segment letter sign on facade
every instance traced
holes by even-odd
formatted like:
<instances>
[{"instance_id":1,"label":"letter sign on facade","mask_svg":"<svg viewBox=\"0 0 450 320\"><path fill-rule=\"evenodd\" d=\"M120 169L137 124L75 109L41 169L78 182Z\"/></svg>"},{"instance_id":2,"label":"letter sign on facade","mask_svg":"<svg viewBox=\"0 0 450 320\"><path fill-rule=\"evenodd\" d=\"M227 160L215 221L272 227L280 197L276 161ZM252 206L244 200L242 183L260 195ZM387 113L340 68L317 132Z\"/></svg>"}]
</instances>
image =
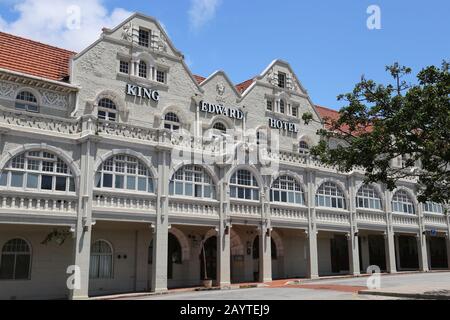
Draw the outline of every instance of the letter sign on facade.
<instances>
[{"instance_id":1,"label":"letter sign on facade","mask_svg":"<svg viewBox=\"0 0 450 320\"><path fill-rule=\"evenodd\" d=\"M160 98L159 92L157 90L153 90L148 88L144 88L136 85L128 84L127 83L126 90L126 94L130 96L133 96L142 98L155 101L156 102L158 102Z\"/></svg>"},{"instance_id":2,"label":"letter sign on facade","mask_svg":"<svg viewBox=\"0 0 450 320\"><path fill-rule=\"evenodd\" d=\"M207 113L222 115L223 115L230 118L239 120L243 120L244 116L244 113L240 110L236 108L228 108L221 105L210 104L210 103L201 100L200 105L200 111Z\"/></svg>"}]
</instances>

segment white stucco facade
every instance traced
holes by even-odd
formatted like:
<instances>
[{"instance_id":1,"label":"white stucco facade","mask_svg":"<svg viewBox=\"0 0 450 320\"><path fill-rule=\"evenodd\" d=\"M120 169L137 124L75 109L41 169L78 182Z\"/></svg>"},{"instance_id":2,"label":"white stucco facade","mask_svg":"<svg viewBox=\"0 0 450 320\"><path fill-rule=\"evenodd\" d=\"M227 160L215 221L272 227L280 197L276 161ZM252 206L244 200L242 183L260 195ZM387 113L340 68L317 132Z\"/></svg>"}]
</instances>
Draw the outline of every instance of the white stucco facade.
<instances>
[{"instance_id":1,"label":"white stucco facade","mask_svg":"<svg viewBox=\"0 0 450 320\"><path fill-rule=\"evenodd\" d=\"M322 128L322 119L307 92L287 62L276 60L240 91L221 70L200 81L191 72L178 51L155 19L136 13L114 29L104 31L99 40L73 57L70 63L70 82L58 82L6 70L0 70L0 182L0 276L0 299L70 298L81 299L91 296L131 292L164 291L170 288L200 286L204 277L204 265L217 286L285 278L312 278L343 273L357 275L375 263L388 272L414 269L426 272L438 268L448 268L450 220L440 209L430 213L416 199L416 183L411 180L401 181L393 193L380 184L371 186L368 205L362 200L363 172L342 173L323 165L298 149L301 141L311 146L318 142L317 130ZM40 113L17 110L17 95L22 91L30 91L36 98ZM203 112L202 102L242 112L243 117ZM67 288L67 267L79 266L80 281L77 288ZM223 151L213 140L224 136L217 123L225 127L232 149ZM63 245L53 241L43 244L43 240L54 230L65 235ZM267 148L255 137L258 130L274 139L274 145ZM148 46L140 44L139 30L147 30L150 36ZM312 113L315 121L305 125L300 117L307 112ZM282 129L269 128L270 119L287 123ZM130 91L129 85L148 90L148 94ZM102 98L114 102L114 109L102 105ZM120 69L121 61L128 64L127 74ZM399 190L406 200L399 208ZM168 120L167 114L177 115L178 121ZM250 161L255 154L262 156L263 160ZM207 258L202 259L203 242ZM145 72L139 66L145 61ZM268 100L274 103L269 111Z\"/></svg>"}]
</instances>

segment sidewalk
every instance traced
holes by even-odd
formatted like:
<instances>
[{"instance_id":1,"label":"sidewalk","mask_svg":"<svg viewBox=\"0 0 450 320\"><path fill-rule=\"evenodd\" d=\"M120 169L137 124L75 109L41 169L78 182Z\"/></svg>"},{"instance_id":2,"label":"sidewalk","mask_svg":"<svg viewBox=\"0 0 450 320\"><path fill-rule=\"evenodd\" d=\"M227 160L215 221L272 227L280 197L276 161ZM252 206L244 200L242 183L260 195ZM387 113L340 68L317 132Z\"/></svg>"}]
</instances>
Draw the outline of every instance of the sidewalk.
<instances>
[{"instance_id":1,"label":"sidewalk","mask_svg":"<svg viewBox=\"0 0 450 320\"><path fill-rule=\"evenodd\" d=\"M357 294L364 295L370 295L392 297L402 298L421 299L446 300L450 300L450 284L446 284L438 287L433 287L431 291L429 286L412 285L392 287L393 288L386 288L374 290L360 290Z\"/></svg>"}]
</instances>

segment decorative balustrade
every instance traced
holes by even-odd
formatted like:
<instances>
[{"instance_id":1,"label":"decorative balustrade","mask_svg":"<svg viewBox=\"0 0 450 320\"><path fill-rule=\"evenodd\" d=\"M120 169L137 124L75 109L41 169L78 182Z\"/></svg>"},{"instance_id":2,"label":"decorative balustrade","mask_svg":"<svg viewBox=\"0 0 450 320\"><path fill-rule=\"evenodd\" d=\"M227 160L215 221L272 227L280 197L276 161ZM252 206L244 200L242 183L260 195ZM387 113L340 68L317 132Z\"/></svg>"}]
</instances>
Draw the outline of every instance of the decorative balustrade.
<instances>
[{"instance_id":1,"label":"decorative balustrade","mask_svg":"<svg viewBox=\"0 0 450 320\"><path fill-rule=\"evenodd\" d=\"M349 224L350 220L349 219L349 214L345 212L325 212L317 211L316 214L316 219L318 223L335 224Z\"/></svg>"},{"instance_id":2,"label":"decorative balustrade","mask_svg":"<svg viewBox=\"0 0 450 320\"><path fill-rule=\"evenodd\" d=\"M113 122L103 121L99 121L97 126L97 130L99 134L104 134L112 136L130 139L136 139L146 141L154 142L158 142L159 135L158 130L141 127L128 124L124 124Z\"/></svg>"},{"instance_id":3,"label":"decorative balustrade","mask_svg":"<svg viewBox=\"0 0 450 320\"><path fill-rule=\"evenodd\" d=\"M51 213L55 213L76 214L77 210L77 200L53 199L34 196L0 196L0 209L13 210L22 210L27 213L46 212Z\"/></svg>"},{"instance_id":4,"label":"decorative balustrade","mask_svg":"<svg viewBox=\"0 0 450 320\"><path fill-rule=\"evenodd\" d=\"M200 203L190 202L185 202L171 199L169 202L169 214L177 214L195 216L193 215L200 216L212 216L219 217L219 204Z\"/></svg>"},{"instance_id":5,"label":"decorative balustrade","mask_svg":"<svg viewBox=\"0 0 450 320\"><path fill-rule=\"evenodd\" d=\"M392 221L394 225L403 226L418 226L419 222L418 215L406 214L393 213L392 216Z\"/></svg>"},{"instance_id":6,"label":"decorative balustrade","mask_svg":"<svg viewBox=\"0 0 450 320\"><path fill-rule=\"evenodd\" d=\"M286 219L301 220L307 221L308 219L308 212L290 208L272 207L271 208L271 217L274 218Z\"/></svg>"},{"instance_id":7,"label":"decorative balustrade","mask_svg":"<svg viewBox=\"0 0 450 320\"><path fill-rule=\"evenodd\" d=\"M244 204L240 203L231 203L230 206L230 214L233 215L255 216L260 216L261 214L261 205Z\"/></svg>"},{"instance_id":8,"label":"decorative balustrade","mask_svg":"<svg viewBox=\"0 0 450 320\"><path fill-rule=\"evenodd\" d=\"M93 205L95 209L121 209L141 211L152 211L156 210L156 200L152 199L145 199L137 197L126 196L122 196L96 195L94 198Z\"/></svg>"},{"instance_id":9,"label":"decorative balustrade","mask_svg":"<svg viewBox=\"0 0 450 320\"><path fill-rule=\"evenodd\" d=\"M19 126L17 127L36 129L48 131L53 133L70 134L76 134L81 132L81 122L77 120L64 119L48 116L33 114L28 114L17 111L13 112L13 111L0 110L0 124L12 126Z\"/></svg>"},{"instance_id":10,"label":"decorative balustrade","mask_svg":"<svg viewBox=\"0 0 450 320\"><path fill-rule=\"evenodd\" d=\"M383 212L372 212L360 211L362 212L357 212L357 221L362 223L375 224L385 224L387 223L386 214Z\"/></svg>"},{"instance_id":11,"label":"decorative balustrade","mask_svg":"<svg viewBox=\"0 0 450 320\"><path fill-rule=\"evenodd\" d=\"M427 225L439 226L443 227L447 227L447 218L445 215L441 214L434 214L424 213L424 224Z\"/></svg>"}]
</instances>

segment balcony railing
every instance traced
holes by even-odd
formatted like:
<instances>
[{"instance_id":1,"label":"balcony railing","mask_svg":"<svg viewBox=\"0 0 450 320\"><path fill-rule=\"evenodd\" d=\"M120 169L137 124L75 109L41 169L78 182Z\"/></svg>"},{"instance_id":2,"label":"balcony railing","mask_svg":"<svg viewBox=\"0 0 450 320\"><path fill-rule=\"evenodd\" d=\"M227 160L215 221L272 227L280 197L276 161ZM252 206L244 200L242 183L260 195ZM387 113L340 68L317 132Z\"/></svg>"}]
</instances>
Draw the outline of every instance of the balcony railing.
<instances>
[{"instance_id":1,"label":"balcony railing","mask_svg":"<svg viewBox=\"0 0 450 320\"><path fill-rule=\"evenodd\" d=\"M78 203L76 199L71 200L67 199L59 199L56 197L48 198L30 195L31 196L0 196L0 209L24 211L22 212L27 213L52 213L75 214L77 213L77 205Z\"/></svg>"}]
</instances>

